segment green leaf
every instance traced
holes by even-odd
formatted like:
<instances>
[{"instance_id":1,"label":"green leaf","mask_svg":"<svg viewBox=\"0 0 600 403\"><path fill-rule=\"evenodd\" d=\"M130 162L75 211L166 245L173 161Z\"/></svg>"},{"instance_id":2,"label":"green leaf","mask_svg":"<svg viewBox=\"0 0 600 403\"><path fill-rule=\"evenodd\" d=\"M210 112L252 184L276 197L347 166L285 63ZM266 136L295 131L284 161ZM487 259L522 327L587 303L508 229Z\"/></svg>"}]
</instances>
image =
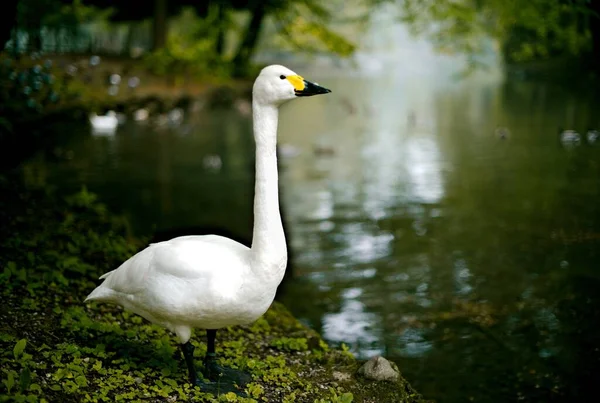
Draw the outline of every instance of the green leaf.
<instances>
[{"instance_id":1,"label":"green leaf","mask_svg":"<svg viewBox=\"0 0 600 403\"><path fill-rule=\"evenodd\" d=\"M85 377L86 376L80 375L75 378L76 383L81 387L83 387L87 386L87 381Z\"/></svg>"},{"instance_id":2,"label":"green leaf","mask_svg":"<svg viewBox=\"0 0 600 403\"><path fill-rule=\"evenodd\" d=\"M340 398L341 403L352 403L353 401L353 394L348 392L341 395Z\"/></svg>"},{"instance_id":3,"label":"green leaf","mask_svg":"<svg viewBox=\"0 0 600 403\"><path fill-rule=\"evenodd\" d=\"M95 363L94 363L92 368L97 371L99 371L102 367L102 361L97 360Z\"/></svg>"},{"instance_id":4,"label":"green leaf","mask_svg":"<svg viewBox=\"0 0 600 403\"><path fill-rule=\"evenodd\" d=\"M14 376L15 372L13 371L9 371L7 375L7 380L4 381L5 384L8 391L8 393L10 393L15 384L15 381Z\"/></svg>"},{"instance_id":5,"label":"green leaf","mask_svg":"<svg viewBox=\"0 0 600 403\"><path fill-rule=\"evenodd\" d=\"M27 390L31 382L31 373L28 367L25 367L21 372L19 382L21 391L23 391Z\"/></svg>"},{"instance_id":6,"label":"green leaf","mask_svg":"<svg viewBox=\"0 0 600 403\"><path fill-rule=\"evenodd\" d=\"M16 360L20 355L21 355L25 348L27 343L26 339L20 339L16 344L13 349L13 353Z\"/></svg>"}]
</instances>

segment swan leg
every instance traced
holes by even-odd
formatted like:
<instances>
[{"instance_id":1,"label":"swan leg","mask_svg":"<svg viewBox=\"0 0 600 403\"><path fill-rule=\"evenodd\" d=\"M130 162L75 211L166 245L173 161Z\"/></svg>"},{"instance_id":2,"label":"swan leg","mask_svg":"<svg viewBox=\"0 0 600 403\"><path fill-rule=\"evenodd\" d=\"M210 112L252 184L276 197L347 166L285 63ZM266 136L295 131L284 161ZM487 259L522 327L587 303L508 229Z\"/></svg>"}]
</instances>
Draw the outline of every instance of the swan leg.
<instances>
[{"instance_id":1,"label":"swan leg","mask_svg":"<svg viewBox=\"0 0 600 403\"><path fill-rule=\"evenodd\" d=\"M244 387L247 383L251 381L251 376L243 371L239 371L222 367L216 364L216 358L214 344L216 335L216 331L210 331L210 335L208 338L207 351L207 355L204 361L204 368L203 375L208 380L204 381L199 378L195 367L193 355L195 348L190 341L180 345L188 369L189 379L190 383L201 388L203 392L212 393L216 395L224 393L233 392L239 396L246 397L246 394L237 387Z\"/></svg>"},{"instance_id":2,"label":"swan leg","mask_svg":"<svg viewBox=\"0 0 600 403\"><path fill-rule=\"evenodd\" d=\"M194 384L198 384L198 379L193 357L193 353L195 348L190 341L188 341L181 345L182 352L188 369L190 383Z\"/></svg>"},{"instance_id":3,"label":"swan leg","mask_svg":"<svg viewBox=\"0 0 600 403\"><path fill-rule=\"evenodd\" d=\"M218 382L233 383L241 387L243 387L252 380L251 375L243 371L223 367L218 365L216 361L215 344L216 334L216 330L212 329L207 329L207 352L204 361L204 370L203 372L204 376L214 382Z\"/></svg>"}]
</instances>

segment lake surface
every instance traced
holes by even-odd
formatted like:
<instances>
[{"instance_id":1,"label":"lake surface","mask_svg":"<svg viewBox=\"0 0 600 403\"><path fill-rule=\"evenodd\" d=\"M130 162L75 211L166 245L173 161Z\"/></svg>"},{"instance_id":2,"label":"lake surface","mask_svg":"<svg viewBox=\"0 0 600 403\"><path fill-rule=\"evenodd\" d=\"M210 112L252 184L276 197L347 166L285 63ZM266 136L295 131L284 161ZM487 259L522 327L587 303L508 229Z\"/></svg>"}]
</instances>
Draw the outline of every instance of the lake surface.
<instances>
[{"instance_id":1,"label":"lake surface","mask_svg":"<svg viewBox=\"0 0 600 403\"><path fill-rule=\"evenodd\" d=\"M591 91L571 91L548 85L480 79L462 81L331 75L308 75L334 91L331 95L299 100L284 107L280 121L281 166L280 183L285 223L291 250L293 275L280 298L300 318L334 344L344 342L361 358L382 354L396 361L406 378L427 397L442 402L573 402L596 401L588 393L600 367L600 140L596 143L563 144L559 140L559 128L579 130L584 136L589 127L600 129L600 98ZM85 185L116 211L128 216L136 233L145 234L176 229L215 229L247 237L251 233L254 152L250 118L242 105L231 110L200 112L176 127L127 123L113 136L91 134L84 128L69 144L35 156L23 166L28 180L55 186L67 193Z\"/></svg>"}]
</instances>

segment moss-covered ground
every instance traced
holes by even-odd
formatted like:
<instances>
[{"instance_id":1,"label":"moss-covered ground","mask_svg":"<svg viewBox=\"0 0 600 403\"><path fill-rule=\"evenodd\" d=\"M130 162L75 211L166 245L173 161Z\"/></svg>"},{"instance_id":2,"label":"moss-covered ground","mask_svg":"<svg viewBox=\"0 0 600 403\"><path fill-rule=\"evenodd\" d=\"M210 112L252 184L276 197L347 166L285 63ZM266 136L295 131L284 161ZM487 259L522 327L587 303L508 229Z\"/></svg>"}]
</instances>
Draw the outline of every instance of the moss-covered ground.
<instances>
[{"instance_id":1,"label":"moss-covered ground","mask_svg":"<svg viewBox=\"0 0 600 403\"><path fill-rule=\"evenodd\" d=\"M152 402L196 401L201 402L419 402L422 398L403 380L397 384L370 381L354 376L359 365L349 352L329 348L316 333L303 326L280 304L274 303L266 315L250 326L224 329L218 333L217 352L221 364L246 370L254 377L246 389L246 399L227 392L218 395L206 394L186 383L187 373L175 339L169 332L115 306L83 303L84 297L99 283L97 279L100 274L112 269L129 256L145 246L145 241L129 237L126 222L112 214L87 191L66 197L45 189L25 187L20 173L0 174L0 288L0 401L45 402L145 401ZM199 365L205 352L204 331L197 331L192 340L197 347L195 352Z\"/></svg>"}]
</instances>

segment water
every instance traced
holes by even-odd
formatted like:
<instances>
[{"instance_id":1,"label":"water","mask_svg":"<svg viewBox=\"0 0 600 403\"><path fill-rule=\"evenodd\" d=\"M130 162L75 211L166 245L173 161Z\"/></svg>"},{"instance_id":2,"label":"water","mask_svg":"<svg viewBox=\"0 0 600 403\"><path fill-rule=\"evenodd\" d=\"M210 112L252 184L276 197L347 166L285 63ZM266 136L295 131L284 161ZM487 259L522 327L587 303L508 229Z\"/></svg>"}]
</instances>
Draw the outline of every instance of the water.
<instances>
[{"instance_id":1,"label":"water","mask_svg":"<svg viewBox=\"0 0 600 403\"><path fill-rule=\"evenodd\" d=\"M595 378L600 358L598 253L600 244L600 144L567 145L559 143L558 128L572 128L584 133L588 127L599 127L599 97L591 92L576 92L549 85L476 79L464 81L409 80L383 75L373 78L332 74L320 77L310 75L335 92L327 96L300 100L283 107L280 126L281 162L280 183L294 275L281 298L299 318L322 333L332 343L345 342L361 359L380 354L395 360L409 381L427 397L441 402L592 401L589 385ZM136 232L144 234L176 228L212 228L247 237L251 232L254 151L249 117L235 111L204 112L174 129L127 123L115 136L95 136L85 132L60 148L36 156L24 165L28 179L71 191L85 185L113 208L129 217ZM507 138L500 138L498 127L507 127Z\"/></svg>"}]
</instances>

